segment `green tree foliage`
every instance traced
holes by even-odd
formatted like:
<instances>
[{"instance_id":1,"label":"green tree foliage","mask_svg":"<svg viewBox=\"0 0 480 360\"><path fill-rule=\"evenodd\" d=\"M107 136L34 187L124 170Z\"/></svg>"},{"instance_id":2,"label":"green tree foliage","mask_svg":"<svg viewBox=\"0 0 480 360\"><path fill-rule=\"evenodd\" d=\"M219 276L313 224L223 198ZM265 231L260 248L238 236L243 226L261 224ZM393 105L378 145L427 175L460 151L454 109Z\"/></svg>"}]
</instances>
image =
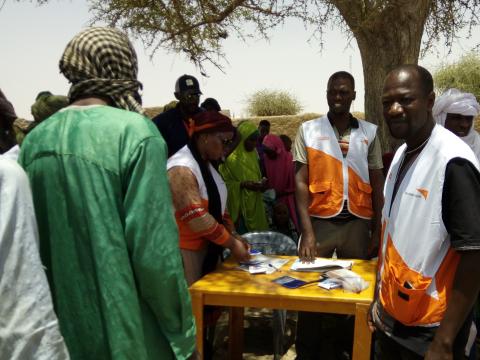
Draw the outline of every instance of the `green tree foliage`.
<instances>
[{"instance_id":1,"label":"green tree foliage","mask_svg":"<svg viewBox=\"0 0 480 360\"><path fill-rule=\"evenodd\" d=\"M450 88L456 88L462 91L473 93L480 102L480 53L476 52L470 52L461 57L459 61L449 64L444 64L440 66L434 74L435 85L438 92L441 93Z\"/></svg>"},{"instance_id":2,"label":"green tree foliage","mask_svg":"<svg viewBox=\"0 0 480 360\"><path fill-rule=\"evenodd\" d=\"M361 54L364 77L366 119L379 125L379 132L384 150L389 151L389 136L383 121L382 108L380 101L385 75L396 66L407 63L417 63L422 44L425 51L441 38L450 46L462 28L470 30L479 23L480 0L285 0L88 0L93 16L92 23L108 24L122 28L139 38L154 52L161 47L184 54L204 72L203 63L210 63L222 69L223 41L228 37L235 36L242 40L258 37L268 39L271 30L291 18L305 22L306 28L313 29L313 37L323 46L322 34L325 26L331 25L343 28L350 37L356 40ZM39 4L50 0L37 0Z\"/></svg>"},{"instance_id":3,"label":"green tree foliage","mask_svg":"<svg viewBox=\"0 0 480 360\"><path fill-rule=\"evenodd\" d=\"M256 92L248 97L247 102L247 110L250 115L255 116L267 116L290 115L296 115L302 110L302 106L295 96L285 91L264 89Z\"/></svg>"}]
</instances>

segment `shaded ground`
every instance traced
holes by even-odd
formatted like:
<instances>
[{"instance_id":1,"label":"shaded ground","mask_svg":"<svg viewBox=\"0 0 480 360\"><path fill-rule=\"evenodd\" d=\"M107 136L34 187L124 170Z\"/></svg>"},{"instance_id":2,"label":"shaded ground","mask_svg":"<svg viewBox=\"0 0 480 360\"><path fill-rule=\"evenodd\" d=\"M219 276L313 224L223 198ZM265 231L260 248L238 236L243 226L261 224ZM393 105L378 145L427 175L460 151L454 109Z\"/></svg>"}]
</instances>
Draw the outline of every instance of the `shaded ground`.
<instances>
[{"instance_id":1,"label":"shaded ground","mask_svg":"<svg viewBox=\"0 0 480 360\"><path fill-rule=\"evenodd\" d=\"M244 350L243 359L251 360L255 359L264 360L274 359L272 321L272 311L267 309L246 308L245 312L244 331ZM228 358L228 315L225 311L218 322L215 334L214 353L214 360L223 360ZM296 324L296 312L287 312L287 318L285 340L284 346L285 352L281 357L282 360L293 360L296 356L294 344Z\"/></svg>"},{"instance_id":2,"label":"shaded ground","mask_svg":"<svg viewBox=\"0 0 480 360\"><path fill-rule=\"evenodd\" d=\"M267 309L248 308L245 310L244 333L244 347L243 360L270 360L274 359L272 321L272 311ZM213 360L223 360L228 359L228 313L225 311L218 322L215 334L214 353ZM285 353L276 359L287 360L294 360L296 356L295 345L294 346L297 317L297 312L288 312L284 347ZM477 359L480 359L480 341L477 336L476 347L477 345Z\"/></svg>"}]
</instances>

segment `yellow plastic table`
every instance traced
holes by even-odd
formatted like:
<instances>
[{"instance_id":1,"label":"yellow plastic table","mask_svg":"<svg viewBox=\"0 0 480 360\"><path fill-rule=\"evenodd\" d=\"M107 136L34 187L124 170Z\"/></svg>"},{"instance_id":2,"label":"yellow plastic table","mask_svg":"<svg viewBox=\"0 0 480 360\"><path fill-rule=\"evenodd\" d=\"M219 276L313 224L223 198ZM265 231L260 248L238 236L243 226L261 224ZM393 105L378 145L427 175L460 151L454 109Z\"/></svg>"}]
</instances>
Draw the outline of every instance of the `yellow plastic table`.
<instances>
[{"instance_id":1,"label":"yellow plastic table","mask_svg":"<svg viewBox=\"0 0 480 360\"><path fill-rule=\"evenodd\" d=\"M290 260L273 274L264 274L252 275L247 272L237 269L237 265L232 261L228 261L223 264L215 271L205 276L190 287L193 310L197 327L197 348L203 359L203 306L212 305L232 307L230 314L230 330L229 351L232 359L241 359L243 340L243 307L254 307L330 313L339 314L350 314L355 316L353 355L354 360L370 360L371 334L367 325L367 315L369 306L373 299L376 273L376 261L355 260L352 270L369 282L369 288L358 294L347 292L341 289L325 290L319 287L316 283L296 289L288 289L271 281L281 276L287 275L307 281L320 278L319 273L290 271L290 266L297 257L289 257L281 256Z\"/></svg>"}]
</instances>

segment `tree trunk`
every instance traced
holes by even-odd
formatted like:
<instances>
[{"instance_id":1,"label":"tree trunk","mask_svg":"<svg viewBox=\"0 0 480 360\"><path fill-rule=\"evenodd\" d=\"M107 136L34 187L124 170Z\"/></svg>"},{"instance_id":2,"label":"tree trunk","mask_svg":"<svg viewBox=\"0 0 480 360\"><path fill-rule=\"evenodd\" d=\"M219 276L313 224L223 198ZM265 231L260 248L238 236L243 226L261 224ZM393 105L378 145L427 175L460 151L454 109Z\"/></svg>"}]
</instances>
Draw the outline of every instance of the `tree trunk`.
<instances>
[{"instance_id":1,"label":"tree trunk","mask_svg":"<svg viewBox=\"0 0 480 360\"><path fill-rule=\"evenodd\" d=\"M351 4L359 2L345 1L339 1L337 7L356 38L361 55L364 76L365 94L365 118L369 121L379 125L379 134L382 145L383 152L390 152L395 145L395 140L391 138L388 128L384 122L381 98L385 76L391 70L400 64L416 64L418 60L424 27L429 11L431 0L412 1L408 0L389 1L383 8L368 9L363 6L360 10Z\"/></svg>"},{"instance_id":2,"label":"tree trunk","mask_svg":"<svg viewBox=\"0 0 480 360\"><path fill-rule=\"evenodd\" d=\"M384 80L388 72L397 66L403 64L417 64L419 52L415 48L419 49L421 42L421 34L419 35L417 47L412 44L404 47L397 43L385 42L377 36L372 36L366 41L357 38L361 54L364 78L365 96L364 100L365 118L369 121L378 125L379 129L378 133L381 141L383 152L390 152L399 145L397 141L391 137L388 127L385 122L383 116L383 109L381 99L383 88ZM391 56L398 51L397 56Z\"/></svg>"}]
</instances>

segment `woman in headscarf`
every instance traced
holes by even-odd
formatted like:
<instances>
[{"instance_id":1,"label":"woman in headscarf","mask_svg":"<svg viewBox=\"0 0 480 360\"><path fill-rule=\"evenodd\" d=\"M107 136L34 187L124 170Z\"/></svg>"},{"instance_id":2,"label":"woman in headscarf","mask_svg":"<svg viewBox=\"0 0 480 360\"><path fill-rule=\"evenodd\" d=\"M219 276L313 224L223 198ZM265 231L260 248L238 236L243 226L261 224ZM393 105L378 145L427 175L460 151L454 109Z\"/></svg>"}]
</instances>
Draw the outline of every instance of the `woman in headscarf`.
<instances>
[{"instance_id":1,"label":"woman in headscarf","mask_svg":"<svg viewBox=\"0 0 480 360\"><path fill-rule=\"evenodd\" d=\"M219 261L223 248L229 248L236 259L240 261L249 260L248 245L236 233L226 208L227 198L227 191L224 181L212 165L211 161L217 161L224 157L227 145L231 142L234 135L234 128L229 118L216 111L207 111L196 114L192 119L191 128L192 137L189 144L183 147L168 160L167 164L168 176L172 194L180 236L180 247L182 255L185 275L189 286L209 272L214 270Z\"/></svg>"},{"instance_id":2,"label":"woman in headscarf","mask_svg":"<svg viewBox=\"0 0 480 360\"><path fill-rule=\"evenodd\" d=\"M259 158L256 149L256 144L259 134L257 127L251 121L245 121L240 123L237 129L239 135L240 141L238 145L235 149L226 159L224 164L220 165L220 171L227 185L228 191L228 209L231 217L236 226L238 232L242 234L246 232L268 230L268 223L263 200L262 192L267 189L267 180L262 178L259 162Z\"/></svg>"},{"instance_id":3,"label":"woman in headscarf","mask_svg":"<svg viewBox=\"0 0 480 360\"><path fill-rule=\"evenodd\" d=\"M58 95L54 95L48 91L41 91L37 96L34 103L31 107L31 112L33 116L35 122L38 124L69 104L67 96Z\"/></svg>"},{"instance_id":4,"label":"woman in headscarf","mask_svg":"<svg viewBox=\"0 0 480 360\"><path fill-rule=\"evenodd\" d=\"M190 298L183 271L166 170L166 146L154 124L142 114L139 92L141 84L137 79L137 56L126 34L112 28L88 28L77 35L69 42L60 60L60 70L71 83L68 106L42 122L25 138L19 159L30 179L39 229L41 258L45 266L62 332L72 359L188 359L195 350L195 328Z\"/></svg>"},{"instance_id":5,"label":"woman in headscarf","mask_svg":"<svg viewBox=\"0 0 480 360\"><path fill-rule=\"evenodd\" d=\"M474 120L480 111L480 106L473 94L466 93L454 88L449 89L436 99L432 111L435 121L449 130L459 137L470 146L478 159L480 159L480 136L474 128Z\"/></svg>"},{"instance_id":6,"label":"woman in headscarf","mask_svg":"<svg viewBox=\"0 0 480 360\"><path fill-rule=\"evenodd\" d=\"M264 151L266 155L264 159L265 168L268 180L269 188L273 188L275 190L276 200L287 205L290 218L291 218L296 228L298 229L298 222L296 214L295 199L294 194L295 190L294 167L293 157L291 153L287 151L281 138L275 135L270 134L265 136L263 143Z\"/></svg>"}]
</instances>

